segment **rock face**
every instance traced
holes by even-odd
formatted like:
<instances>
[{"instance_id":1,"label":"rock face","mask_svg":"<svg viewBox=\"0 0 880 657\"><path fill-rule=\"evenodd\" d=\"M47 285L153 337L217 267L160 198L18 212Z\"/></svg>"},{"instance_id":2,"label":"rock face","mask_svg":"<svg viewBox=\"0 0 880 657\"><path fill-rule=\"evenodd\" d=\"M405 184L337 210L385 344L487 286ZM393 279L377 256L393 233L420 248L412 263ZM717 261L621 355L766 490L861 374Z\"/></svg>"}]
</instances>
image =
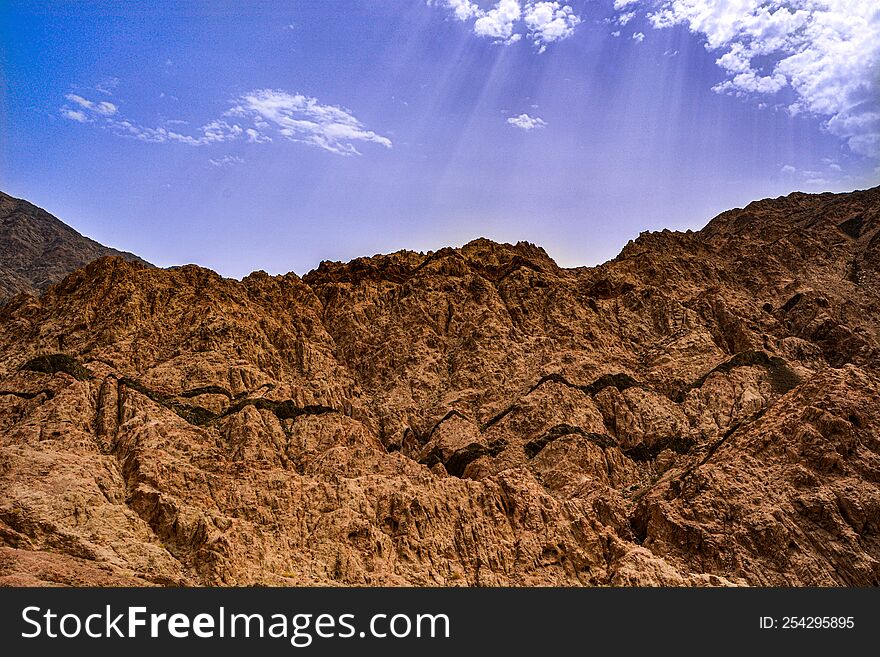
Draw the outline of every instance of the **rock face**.
<instances>
[{"instance_id":1,"label":"rock face","mask_svg":"<svg viewBox=\"0 0 880 657\"><path fill-rule=\"evenodd\" d=\"M560 269L538 246L480 241L427 254L405 252L322 265L303 278L255 273L239 282L193 266L161 271L117 258L102 258L49 287L41 297L19 295L0 309L0 582L7 584L184 585L879 585L880 569L880 188L840 195L795 194L724 213L699 232L642 234L614 260L596 268Z\"/></svg>"},{"instance_id":2,"label":"rock face","mask_svg":"<svg viewBox=\"0 0 880 657\"><path fill-rule=\"evenodd\" d=\"M17 199L0 192L0 305L18 293L37 294L75 270L100 257L116 255L128 260L148 264L136 256L107 247L83 236L45 211L21 199Z\"/></svg>"}]
</instances>

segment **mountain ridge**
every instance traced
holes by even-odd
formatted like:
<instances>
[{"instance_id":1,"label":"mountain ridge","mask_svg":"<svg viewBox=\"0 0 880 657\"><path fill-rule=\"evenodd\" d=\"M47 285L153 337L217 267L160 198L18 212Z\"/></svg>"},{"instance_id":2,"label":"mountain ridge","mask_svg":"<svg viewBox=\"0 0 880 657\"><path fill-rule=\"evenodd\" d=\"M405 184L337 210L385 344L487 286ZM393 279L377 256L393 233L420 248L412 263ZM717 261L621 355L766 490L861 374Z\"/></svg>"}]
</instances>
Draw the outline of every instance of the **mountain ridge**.
<instances>
[{"instance_id":1,"label":"mountain ridge","mask_svg":"<svg viewBox=\"0 0 880 657\"><path fill-rule=\"evenodd\" d=\"M630 247L653 235L672 234L682 235L705 234L713 229L713 224L735 214L745 213L769 203L792 202L803 199L824 199L833 204L835 199L863 195L880 196L880 186L849 192L826 192L815 194L796 191L789 194L752 201L742 208L733 208L719 213L702 228L696 231L690 229L683 231L664 229L656 231L644 231L623 246L620 253L612 259L595 265L559 266L542 246L522 240L513 244L495 241L490 238L478 237L470 240L459 247L444 247L426 252L403 249L390 253L359 256L349 261L321 260L317 266L302 274L291 271L272 276L296 275L302 278L313 277L330 268L349 267L376 260L386 260L396 256L403 256L423 259L419 265L425 265L424 259L431 259L449 252L475 251L480 246L491 245L510 248L516 251L522 250L531 255L537 255L539 260L550 263L555 268L574 271L601 267L624 256ZM28 213L58 224L60 230L75 238L80 238L97 249L105 252L67 271L64 275L101 257L120 256L131 262L141 262L150 267L155 266L135 254L105 246L81 234L47 211L23 199L13 197L0 190L0 212L5 212L4 220L16 212L8 207L24 206ZM57 278L53 280L41 280L35 290L28 290L28 293L40 292L51 283L61 281ZM213 271L194 262L167 267L171 269L193 266ZM11 278L22 277L20 272L2 270L3 277ZM243 277L267 272L258 268Z\"/></svg>"},{"instance_id":2,"label":"mountain ridge","mask_svg":"<svg viewBox=\"0 0 880 657\"><path fill-rule=\"evenodd\" d=\"M0 551L0 584L242 585L877 585L880 581L880 285L880 188L851 194L781 197L722 214L701 231L643 233L616 258L593 268L560 269L538 246L477 241L427 254L408 252L322 265L302 277L255 272L238 282L197 266L160 270L111 257L92 262L35 296L20 295L0 308Z\"/></svg>"}]
</instances>

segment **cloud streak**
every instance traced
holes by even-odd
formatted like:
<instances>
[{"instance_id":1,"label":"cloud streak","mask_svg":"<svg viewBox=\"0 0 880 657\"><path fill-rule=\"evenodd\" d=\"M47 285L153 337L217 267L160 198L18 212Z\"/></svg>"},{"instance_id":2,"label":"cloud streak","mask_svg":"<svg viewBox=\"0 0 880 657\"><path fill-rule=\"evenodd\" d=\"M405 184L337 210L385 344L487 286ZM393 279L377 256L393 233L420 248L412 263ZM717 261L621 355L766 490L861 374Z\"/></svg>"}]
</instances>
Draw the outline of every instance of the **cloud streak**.
<instances>
[{"instance_id":1,"label":"cloud streak","mask_svg":"<svg viewBox=\"0 0 880 657\"><path fill-rule=\"evenodd\" d=\"M116 105L105 101L95 102L75 94L65 96L68 102L59 109L60 116L78 123L95 123L117 135L148 143L176 143L191 146L202 146L238 140L256 144L272 142L273 133L291 141L307 144L343 156L361 155L356 143L372 143L391 148L393 143L388 138L368 129L348 110L339 106L322 104L317 99L300 94L291 94L280 90L263 89L251 91L238 97L222 116L209 122L193 132L187 133L168 127L182 122L169 120L163 125L151 127L120 116Z\"/></svg>"}]
</instances>

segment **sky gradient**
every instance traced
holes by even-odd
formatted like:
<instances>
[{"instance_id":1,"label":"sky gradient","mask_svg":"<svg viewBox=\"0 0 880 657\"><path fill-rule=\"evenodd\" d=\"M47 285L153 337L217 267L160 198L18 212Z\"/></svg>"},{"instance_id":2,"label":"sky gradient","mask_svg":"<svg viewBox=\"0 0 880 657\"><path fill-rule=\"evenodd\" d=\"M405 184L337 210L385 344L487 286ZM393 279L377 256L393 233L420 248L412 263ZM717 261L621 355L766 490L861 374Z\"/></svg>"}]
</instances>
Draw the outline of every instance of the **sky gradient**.
<instances>
[{"instance_id":1,"label":"sky gradient","mask_svg":"<svg viewBox=\"0 0 880 657\"><path fill-rule=\"evenodd\" d=\"M501 241L528 240L542 245L562 266L593 265L612 257L642 230L699 228L720 211L793 191L844 191L880 184L880 8L874 0L728 0L602 0L570 3L448 0L303 0L296 2L55 3L5 2L0 10L0 189L40 205L91 238L165 266L194 262L237 278L257 269L304 274L323 260L342 260L405 248L426 251L484 236Z\"/></svg>"}]
</instances>

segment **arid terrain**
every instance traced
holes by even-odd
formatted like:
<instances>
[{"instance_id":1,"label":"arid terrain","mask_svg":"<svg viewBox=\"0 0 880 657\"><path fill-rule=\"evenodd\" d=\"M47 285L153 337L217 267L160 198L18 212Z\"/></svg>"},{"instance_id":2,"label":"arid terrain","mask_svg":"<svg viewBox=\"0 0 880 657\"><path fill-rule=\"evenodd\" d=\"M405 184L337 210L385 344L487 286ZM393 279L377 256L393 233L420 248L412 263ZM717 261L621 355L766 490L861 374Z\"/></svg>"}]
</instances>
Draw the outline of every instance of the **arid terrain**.
<instances>
[{"instance_id":1,"label":"arid terrain","mask_svg":"<svg viewBox=\"0 0 880 657\"><path fill-rule=\"evenodd\" d=\"M305 276L255 273L238 282L196 266L157 270L131 255L115 256L31 205L0 196L0 494L0 585L282 585L555 586L602 585L880 585L880 188L846 194L793 194L722 213L700 231L644 233L611 261L594 268L561 269L539 246L478 241L425 254L405 251L342 263L326 262Z\"/></svg>"}]
</instances>

